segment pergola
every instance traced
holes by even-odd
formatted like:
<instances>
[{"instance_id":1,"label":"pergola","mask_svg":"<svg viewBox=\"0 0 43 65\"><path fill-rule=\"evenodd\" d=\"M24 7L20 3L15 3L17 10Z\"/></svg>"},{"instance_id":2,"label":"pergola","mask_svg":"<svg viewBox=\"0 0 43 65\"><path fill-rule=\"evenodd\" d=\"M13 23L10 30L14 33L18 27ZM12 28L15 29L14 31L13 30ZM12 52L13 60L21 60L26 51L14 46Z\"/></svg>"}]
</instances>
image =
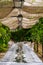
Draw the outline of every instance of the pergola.
<instances>
[{"instance_id":1,"label":"pergola","mask_svg":"<svg viewBox=\"0 0 43 65\"><path fill-rule=\"evenodd\" d=\"M43 1L41 0L40 1L36 0L37 1L33 0L35 1L31 0L25 0L24 4L23 5L23 9L22 7L21 13L23 16L22 27L24 28L28 28L32 27L32 25L36 24L37 20L41 17L43 17ZM14 0L6 0L6 4L3 4L4 0L1 0L0 3L3 3L1 4L0 4L1 8L0 6L0 19L3 24L6 25L11 29L16 29L18 26L18 21L16 17L13 17L13 18L10 16L17 16L19 14L19 10L17 8L13 9L13 4L14 6L13 1ZM9 2L9 3L8 4L8 2Z\"/></svg>"}]
</instances>

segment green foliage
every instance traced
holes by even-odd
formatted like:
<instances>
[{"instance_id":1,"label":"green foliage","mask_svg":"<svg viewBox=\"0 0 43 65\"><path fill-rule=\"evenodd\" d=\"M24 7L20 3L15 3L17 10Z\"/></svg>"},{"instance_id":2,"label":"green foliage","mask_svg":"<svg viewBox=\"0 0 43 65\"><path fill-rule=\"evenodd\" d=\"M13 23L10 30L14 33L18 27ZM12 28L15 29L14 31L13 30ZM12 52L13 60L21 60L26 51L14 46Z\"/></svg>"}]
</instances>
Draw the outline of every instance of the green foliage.
<instances>
[{"instance_id":1,"label":"green foliage","mask_svg":"<svg viewBox=\"0 0 43 65\"><path fill-rule=\"evenodd\" d=\"M35 24L32 28L28 29L20 29L22 30L17 29L15 32L11 32L11 36L12 34L11 38L15 41L33 41L31 42L35 41L33 42L43 43L43 18L40 18L38 22L38 23Z\"/></svg>"},{"instance_id":2,"label":"green foliage","mask_svg":"<svg viewBox=\"0 0 43 65\"><path fill-rule=\"evenodd\" d=\"M11 35L10 31L8 27L3 25L0 23L0 52L5 52L7 50L8 46L8 42L10 39L10 35Z\"/></svg>"},{"instance_id":3,"label":"green foliage","mask_svg":"<svg viewBox=\"0 0 43 65\"><path fill-rule=\"evenodd\" d=\"M30 39L30 34L29 29L18 29L14 32L11 32L11 36L12 34L11 38L15 41L17 42L18 41L29 41Z\"/></svg>"},{"instance_id":4,"label":"green foliage","mask_svg":"<svg viewBox=\"0 0 43 65\"><path fill-rule=\"evenodd\" d=\"M43 43L43 18L40 18L38 23L35 24L37 25L34 25L31 29L31 33L32 31L31 36L33 37L31 37L33 42L33 39L36 43L37 42L41 43L39 42Z\"/></svg>"}]
</instances>

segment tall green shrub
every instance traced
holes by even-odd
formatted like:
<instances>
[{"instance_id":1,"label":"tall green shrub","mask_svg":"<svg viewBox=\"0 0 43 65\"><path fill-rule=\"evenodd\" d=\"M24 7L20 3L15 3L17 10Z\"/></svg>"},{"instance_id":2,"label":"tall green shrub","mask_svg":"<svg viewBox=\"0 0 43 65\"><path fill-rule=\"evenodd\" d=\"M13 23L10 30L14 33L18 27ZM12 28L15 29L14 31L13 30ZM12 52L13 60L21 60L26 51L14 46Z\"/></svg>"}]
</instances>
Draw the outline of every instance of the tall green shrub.
<instances>
[{"instance_id":1,"label":"tall green shrub","mask_svg":"<svg viewBox=\"0 0 43 65\"><path fill-rule=\"evenodd\" d=\"M8 27L3 25L0 23L0 52L3 52L7 50L8 46L8 42L10 39L10 34L11 36L10 31Z\"/></svg>"}]
</instances>

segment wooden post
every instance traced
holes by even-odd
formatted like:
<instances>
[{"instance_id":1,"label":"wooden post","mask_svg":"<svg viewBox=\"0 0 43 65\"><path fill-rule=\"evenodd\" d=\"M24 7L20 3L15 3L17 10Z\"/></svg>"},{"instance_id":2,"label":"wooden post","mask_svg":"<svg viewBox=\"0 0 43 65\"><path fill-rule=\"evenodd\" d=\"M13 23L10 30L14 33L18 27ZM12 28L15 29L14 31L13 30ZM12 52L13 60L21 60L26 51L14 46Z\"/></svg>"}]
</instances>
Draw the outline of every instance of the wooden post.
<instances>
[{"instance_id":1,"label":"wooden post","mask_svg":"<svg viewBox=\"0 0 43 65\"><path fill-rule=\"evenodd\" d=\"M37 43L37 53L38 51L38 41Z\"/></svg>"},{"instance_id":2,"label":"wooden post","mask_svg":"<svg viewBox=\"0 0 43 65\"><path fill-rule=\"evenodd\" d=\"M35 41L34 43L34 51L35 49Z\"/></svg>"},{"instance_id":3,"label":"wooden post","mask_svg":"<svg viewBox=\"0 0 43 65\"><path fill-rule=\"evenodd\" d=\"M42 58L43 56L43 42L42 44Z\"/></svg>"}]
</instances>

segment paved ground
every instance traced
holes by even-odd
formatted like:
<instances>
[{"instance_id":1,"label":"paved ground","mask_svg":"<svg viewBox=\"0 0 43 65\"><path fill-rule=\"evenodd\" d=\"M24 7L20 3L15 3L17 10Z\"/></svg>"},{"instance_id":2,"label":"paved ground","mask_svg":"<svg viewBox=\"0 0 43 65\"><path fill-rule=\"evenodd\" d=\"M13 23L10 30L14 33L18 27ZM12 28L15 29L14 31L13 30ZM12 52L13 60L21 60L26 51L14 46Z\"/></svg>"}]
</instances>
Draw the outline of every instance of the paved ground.
<instances>
[{"instance_id":1,"label":"paved ground","mask_svg":"<svg viewBox=\"0 0 43 65\"><path fill-rule=\"evenodd\" d=\"M43 65L42 61L41 61L31 48L25 44L23 47L23 49L25 53L25 55L27 59L28 63L25 64L28 65L33 65L31 64L36 65L34 64L39 65ZM14 65L14 64L19 65L22 64L20 65L24 65L24 63L19 63L13 62L14 57L15 59L15 55L16 45L14 43L9 50L4 57L0 62L0 65Z\"/></svg>"},{"instance_id":2,"label":"paved ground","mask_svg":"<svg viewBox=\"0 0 43 65\"><path fill-rule=\"evenodd\" d=\"M27 63L23 64L25 63L20 63L8 62L2 62L4 63L0 63L0 65L43 65L43 63Z\"/></svg>"}]
</instances>

